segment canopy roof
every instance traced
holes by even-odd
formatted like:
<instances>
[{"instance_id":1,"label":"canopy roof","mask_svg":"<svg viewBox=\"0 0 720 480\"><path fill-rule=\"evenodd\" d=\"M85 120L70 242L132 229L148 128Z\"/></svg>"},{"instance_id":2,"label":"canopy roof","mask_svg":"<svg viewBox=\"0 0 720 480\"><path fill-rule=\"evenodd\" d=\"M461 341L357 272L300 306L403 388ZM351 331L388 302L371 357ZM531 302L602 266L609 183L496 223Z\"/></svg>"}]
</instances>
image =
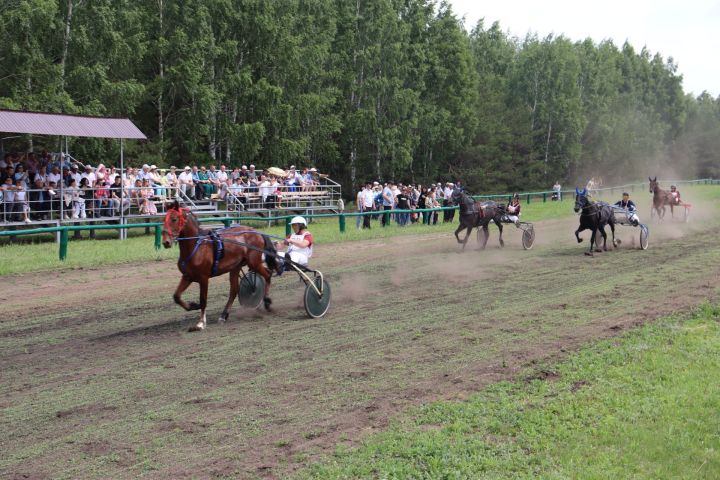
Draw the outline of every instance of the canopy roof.
<instances>
[{"instance_id":1,"label":"canopy roof","mask_svg":"<svg viewBox=\"0 0 720 480\"><path fill-rule=\"evenodd\" d=\"M4 110L0 110L0 132L58 136L126 139L146 139L145 135L128 119L95 117L89 116Z\"/></svg>"}]
</instances>

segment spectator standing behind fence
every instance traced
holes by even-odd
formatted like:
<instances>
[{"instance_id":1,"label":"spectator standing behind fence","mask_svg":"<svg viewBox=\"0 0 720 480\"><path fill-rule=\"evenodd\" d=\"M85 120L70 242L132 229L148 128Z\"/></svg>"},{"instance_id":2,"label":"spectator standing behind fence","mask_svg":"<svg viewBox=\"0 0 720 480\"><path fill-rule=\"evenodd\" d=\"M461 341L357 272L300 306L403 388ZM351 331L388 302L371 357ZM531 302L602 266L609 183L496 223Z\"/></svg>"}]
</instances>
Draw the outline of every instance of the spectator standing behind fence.
<instances>
[{"instance_id":1,"label":"spectator standing behind fence","mask_svg":"<svg viewBox=\"0 0 720 480\"><path fill-rule=\"evenodd\" d=\"M15 188L14 209L15 213L20 213L25 223L31 223L29 216L30 210L28 194L27 190L25 187L25 180L17 180Z\"/></svg>"},{"instance_id":2,"label":"spectator standing behind fence","mask_svg":"<svg viewBox=\"0 0 720 480\"><path fill-rule=\"evenodd\" d=\"M556 181L552 188L553 192L552 199L550 200L555 201L560 201L561 199L561 186L559 180L556 180Z\"/></svg>"},{"instance_id":3,"label":"spectator standing behind fence","mask_svg":"<svg viewBox=\"0 0 720 480\"><path fill-rule=\"evenodd\" d=\"M454 190L454 184L451 182L447 182L443 191L443 207L449 207L450 203ZM443 213L443 223L453 222L455 210L445 210Z\"/></svg>"},{"instance_id":4,"label":"spectator standing behind fence","mask_svg":"<svg viewBox=\"0 0 720 480\"><path fill-rule=\"evenodd\" d=\"M382 207L384 211L388 211L393 209L394 205L394 197L392 187L394 182L389 182L385 186L382 191ZM390 213L383 213L381 223L383 227L389 225L390 221Z\"/></svg>"},{"instance_id":5,"label":"spectator standing behind fence","mask_svg":"<svg viewBox=\"0 0 720 480\"><path fill-rule=\"evenodd\" d=\"M410 210L410 204L409 191L408 187L403 187L403 189L397 194L396 199L396 204L398 209L403 210ZM410 212L401 212L397 214L397 221L400 226L406 226L409 222Z\"/></svg>"},{"instance_id":6,"label":"spectator standing behind fence","mask_svg":"<svg viewBox=\"0 0 720 480\"><path fill-rule=\"evenodd\" d=\"M5 176L4 182L2 186L3 202L3 220L6 222L10 221L14 221L14 208L15 192L15 188L13 184L13 180L11 176Z\"/></svg>"}]
</instances>

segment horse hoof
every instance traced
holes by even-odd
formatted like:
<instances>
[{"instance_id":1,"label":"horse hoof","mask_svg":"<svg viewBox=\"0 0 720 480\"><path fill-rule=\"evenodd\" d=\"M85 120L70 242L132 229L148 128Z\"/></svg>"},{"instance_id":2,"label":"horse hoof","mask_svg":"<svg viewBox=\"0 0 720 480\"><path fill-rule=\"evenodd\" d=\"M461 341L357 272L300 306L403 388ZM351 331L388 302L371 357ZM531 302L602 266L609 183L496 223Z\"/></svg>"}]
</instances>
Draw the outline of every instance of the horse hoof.
<instances>
[{"instance_id":1,"label":"horse hoof","mask_svg":"<svg viewBox=\"0 0 720 480\"><path fill-rule=\"evenodd\" d=\"M588 256L593 256L593 253L591 252L585 252L585 255Z\"/></svg>"},{"instance_id":2,"label":"horse hoof","mask_svg":"<svg viewBox=\"0 0 720 480\"><path fill-rule=\"evenodd\" d=\"M582 238L578 238L577 241L578 243L582 243L583 241L583 239Z\"/></svg>"},{"instance_id":3,"label":"horse hoof","mask_svg":"<svg viewBox=\"0 0 720 480\"><path fill-rule=\"evenodd\" d=\"M271 307L272 301L269 297L265 297L263 301L264 303L264 307L266 311L270 312L272 311Z\"/></svg>"},{"instance_id":4,"label":"horse hoof","mask_svg":"<svg viewBox=\"0 0 720 480\"><path fill-rule=\"evenodd\" d=\"M595 252L597 253L601 253L604 251L601 249L596 249Z\"/></svg>"},{"instance_id":5,"label":"horse hoof","mask_svg":"<svg viewBox=\"0 0 720 480\"><path fill-rule=\"evenodd\" d=\"M188 330L188 332L197 332L202 331L204 330L204 326L200 323L193 326L191 326Z\"/></svg>"},{"instance_id":6,"label":"horse hoof","mask_svg":"<svg viewBox=\"0 0 720 480\"><path fill-rule=\"evenodd\" d=\"M227 320L229 316L229 314L225 314L225 312L223 315L222 313L218 319L218 323L225 323Z\"/></svg>"},{"instance_id":7,"label":"horse hoof","mask_svg":"<svg viewBox=\"0 0 720 480\"><path fill-rule=\"evenodd\" d=\"M189 310L199 310L201 307L199 303L194 302L190 302L189 305Z\"/></svg>"}]
</instances>

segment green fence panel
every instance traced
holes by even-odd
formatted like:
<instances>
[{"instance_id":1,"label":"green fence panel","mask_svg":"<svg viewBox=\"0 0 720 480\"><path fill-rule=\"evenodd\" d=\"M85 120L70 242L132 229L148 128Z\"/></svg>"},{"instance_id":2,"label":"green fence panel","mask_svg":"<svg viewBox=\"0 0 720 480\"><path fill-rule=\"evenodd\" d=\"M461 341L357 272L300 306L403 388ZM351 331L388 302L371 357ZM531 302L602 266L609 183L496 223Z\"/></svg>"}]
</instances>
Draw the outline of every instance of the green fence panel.
<instances>
[{"instance_id":1,"label":"green fence panel","mask_svg":"<svg viewBox=\"0 0 720 480\"><path fill-rule=\"evenodd\" d=\"M60 231L59 261L63 261L67 258L68 240L68 232L66 228Z\"/></svg>"},{"instance_id":2,"label":"green fence panel","mask_svg":"<svg viewBox=\"0 0 720 480\"><path fill-rule=\"evenodd\" d=\"M340 233L345 233L346 229L346 221L345 214L342 214L342 213L338 215L339 219L339 229Z\"/></svg>"},{"instance_id":3,"label":"green fence panel","mask_svg":"<svg viewBox=\"0 0 720 480\"><path fill-rule=\"evenodd\" d=\"M156 251L161 249L162 237L162 231L160 226L158 225L157 224L154 228L155 240L155 247Z\"/></svg>"}]
</instances>

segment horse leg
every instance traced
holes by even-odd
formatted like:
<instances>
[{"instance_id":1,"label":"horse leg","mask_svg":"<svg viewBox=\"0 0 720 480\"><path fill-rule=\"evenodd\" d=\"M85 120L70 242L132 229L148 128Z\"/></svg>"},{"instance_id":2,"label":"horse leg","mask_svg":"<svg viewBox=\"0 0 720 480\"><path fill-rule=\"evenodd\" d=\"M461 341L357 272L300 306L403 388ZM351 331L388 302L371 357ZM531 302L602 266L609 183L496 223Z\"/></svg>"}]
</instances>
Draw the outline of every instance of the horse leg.
<instances>
[{"instance_id":1,"label":"horse leg","mask_svg":"<svg viewBox=\"0 0 720 480\"><path fill-rule=\"evenodd\" d=\"M596 252L607 251L607 234L606 234L604 226L601 225L599 228L599 232L601 233L603 240L604 241L602 251L596 241Z\"/></svg>"},{"instance_id":2,"label":"horse leg","mask_svg":"<svg viewBox=\"0 0 720 480\"><path fill-rule=\"evenodd\" d=\"M456 238L458 244L464 243L460 240L458 233L459 234L460 231L465 228L461 221L460 224L456 230L455 230L454 234Z\"/></svg>"},{"instance_id":3,"label":"horse leg","mask_svg":"<svg viewBox=\"0 0 720 480\"><path fill-rule=\"evenodd\" d=\"M488 224L484 224L482 228L483 228L483 232L484 236L483 243L481 247L482 250L484 250L488 241L489 237L489 231Z\"/></svg>"},{"instance_id":4,"label":"horse leg","mask_svg":"<svg viewBox=\"0 0 720 480\"><path fill-rule=\"evenodd\" d=\"M196 331L200 331L204 330L207 324L206 317L206 313L207 301L209 278L207 277L201 277L201 280L198 282L200 287L200 319L195 325L190 327L188 331L192 332Z\"/></svg>"},{"instance_id":5,"label":"horse leg","mask_svg":"<svg viewBox=\"0 0 720 480\"><path fill-rule=\"evenodd\" d=\"M575 231L575 235L578 243L582 243L583 239L579 237L579 233L585 230L587 228L585 227L580 227Z\"/></svg>"},{"instance_id":6,"label":"horse leg","mask_svg":"<svg viewBox=\"0 0 720 480\"><path fill-rule=\"evenodd\" d=\"M595 241L596 243L596 239L595 237L597 229L595 228L590 228L591 232L591 236L589 249L585 254L589 256L593 256L593 251Z\"/></svg>"},{"instance_id":7,"label":"horse leg","mask_svg":"<svg viewBox=\"0 0 720 480\"><path fill-rule=\"evenodd\" d=\"M239 289L239 278L240 268L229 271L230 279L230 288L229 297L225 307L219 318L219 322L222 323L228 319L231 308L238 293Z\"/></svg>"},{"instance_id":8,"label":"horse leg","mask_svg":"<svg viewBox=\"0 0 720 480\"><path fill-rule=\"evenodd\" d=\"M272 311L271 307L272 301L269 296L269 292L271 281L272 274L270 270L267 269L262 261L258 261L253 269L265 279L265 284L264 301L263 299L265 309L269 312Z\"/></svg>"},{"instance_id":9,"label":"horse leg","mask_svg":"<svg viewBox=\"0 0 720 480\"><path fill-rule=\"evenodd\" d=\"M468 227L467 228L466 234L465 236L462 243L462 250L463 252L465 248L471 234L472 228L474 227L470 226Z\"/></svg>"},{"instance_id":10,"label":"horse leg","mask_svg":"<svg viewBox=\"0 0 720 480\"><path fill-rule=\"evenodd\" d=\"M615 238L615 224L613 223L609 223L612 235L612 243L614 248L617 248L618 246L618 242Z\"/></svg>"},{"instance_id":11,"label":"horse leg","mask_svg":"<svg viewBox=\"0 0 720 480\"><path fill-rule=\"evenodd\" d=\"M503 227L501 222L496 218L493 218L494 222L498 228L499 230L499 238L500 248L504 247L504 241L502 237L503 231Z\"/></svg>"},{"instance_id":12,"label":"horse leg","mask_svg":"<svg viewBox=\"0 0 720 480\"><path fill-rule=\"evenodd\" d=\"M189 311L196 310L200 309L200 305L196 302L186 303L181 297L182 293L189 287L192 281L184 276L183 276L173 296L175 303L181 306L184 310Z\"/></svg>"}]
</instances>

